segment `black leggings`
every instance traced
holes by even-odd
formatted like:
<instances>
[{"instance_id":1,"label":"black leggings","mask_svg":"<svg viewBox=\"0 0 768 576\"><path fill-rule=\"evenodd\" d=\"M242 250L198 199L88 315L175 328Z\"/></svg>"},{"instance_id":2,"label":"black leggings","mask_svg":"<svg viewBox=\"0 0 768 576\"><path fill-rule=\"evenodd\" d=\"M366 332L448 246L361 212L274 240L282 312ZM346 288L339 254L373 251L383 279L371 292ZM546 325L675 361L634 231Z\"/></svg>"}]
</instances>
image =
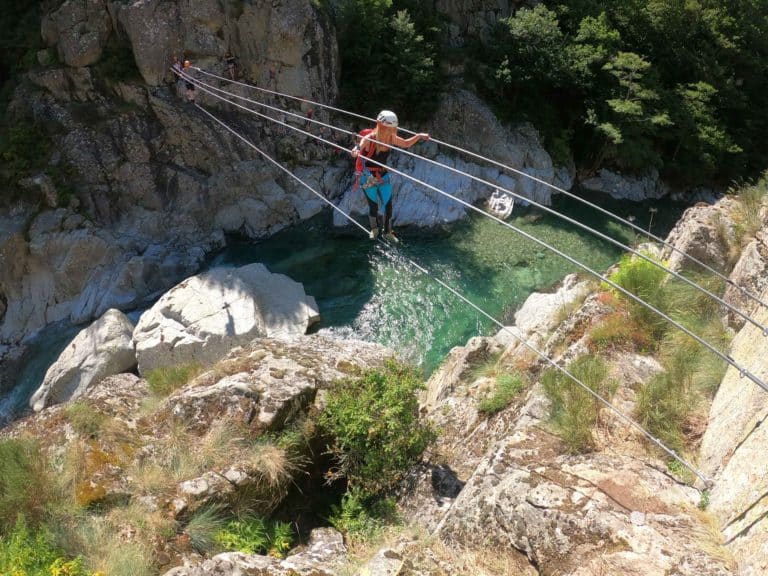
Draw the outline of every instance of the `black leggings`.
<instances>
[{"instance_id":1,"label":"black leggings","mask_svg":"<svg viewBox=\"0 0 768 576\"><path fill-rule=\"evenodd\" d=\"M393 210L392 205L392 199L386 203L384 210L384 233L387 233L391 232L391 223ZM373 201L366 195L369 208L369 218L371 223L379 221L378 207L378 203Z\"/></svg>"}]
</instances>

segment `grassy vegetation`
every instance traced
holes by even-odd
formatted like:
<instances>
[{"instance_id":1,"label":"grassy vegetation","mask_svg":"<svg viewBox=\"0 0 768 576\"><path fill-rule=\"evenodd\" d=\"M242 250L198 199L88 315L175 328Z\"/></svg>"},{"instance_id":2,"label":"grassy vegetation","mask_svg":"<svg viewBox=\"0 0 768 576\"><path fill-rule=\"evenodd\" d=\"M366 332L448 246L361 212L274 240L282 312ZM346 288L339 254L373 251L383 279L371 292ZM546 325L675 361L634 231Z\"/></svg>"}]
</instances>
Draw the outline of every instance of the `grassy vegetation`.
<instances>
[{"instance_id":1,"label":"grassy vegetation","mask_svg":"<svg viewBox=\"0 0 768 576\"><path fill-rule=\"evenodd\" d=\"M737 201L733 215L735 223L735 232L737 247L742 248L750 242L762 226L762 211L765 205L765 200L768 195L768 170L756 182L743 186L731 192L737 194Z\"/></svg>"},{"instance_id":2,"label":"grassy vegetation","mask_svg":"<svg viewBox=\"0 0 768 576\"><path fill-rule=\"evenodd\" d=\"M479 402L478 411L488 416L495 414L499 412L511 404L514 399L520 392L525 387L525 383L521 376L510 374L503 374L496 377L494 388L489 394Z\"/></svg>"},{"instance_id":3,"label":"grassy vegetation","mask_svg":"<svg viewBox=\"0 0 768 576\"><path fill-rule=\"evenodd\" d=\"M582 453L591 450L594 446L593 430L598 425L602 404L583 388L559 370L551 369L543 374L541 380L544 390L551 402L550 416L555 428L561 437L570 453ZM582 356L568 366L568 371L596 393L610 401L617 387L617 383L607 378L608 370L604 361L594 356Z\"/></svg>"},{"instance_id":4,"label":"grassy vegetation","mask_svg":"<svg viewBox=\"0 0 768 576\"><path fill-rule=\"evenodd\" d=\"M84 401L74 401L76 402L67 403L64 409L64 414L71 423L75 431L85 436L94 437L98 436L108 418L104 413L96 409Z\"/></svg>"},{"instance_id":5,"label":"grassy vegetation","mask_svg":"<svg viewBox=\"0 0 768 576\"><path fill-rule=\"evenodd\" d=\"M372 497L359 488L352 488L344 494L340 503L332 507L332 512L329 520L332 526L354 541L368 541L377 539L387 527L398 521L394 499L384 499Z\"/></svg>"},{"instance_id":6,"label":"grassy vegetation","mask_svg":"<svg viewBox=\"0 0 768 576\"><path fill-rule=\"evenodd\" d=\"M163 367L155 369L145 375L151 393L155 396L163 398L168 396L176 390L184 386L202 371L202 367L198 364L192 364L187 365Z\"/></svg>"}]
</instances>

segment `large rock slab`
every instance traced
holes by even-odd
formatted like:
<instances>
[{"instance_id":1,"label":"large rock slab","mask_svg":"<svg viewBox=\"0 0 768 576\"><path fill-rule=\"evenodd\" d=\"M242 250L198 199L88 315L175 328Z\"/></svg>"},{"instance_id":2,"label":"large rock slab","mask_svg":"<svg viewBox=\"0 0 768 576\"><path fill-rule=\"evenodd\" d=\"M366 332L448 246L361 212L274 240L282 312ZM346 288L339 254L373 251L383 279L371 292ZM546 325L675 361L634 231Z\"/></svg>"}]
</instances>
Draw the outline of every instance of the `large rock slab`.
<instances>
[{"instance_id":1,"label":"large rock slab","mask_svg":"<svg viewBox=\"0 0 768 576\"><path fill-rule=\"evenodd\" d=\"M659 178L659 174L655 169L641 177L624 175L605 169L601 169L597 176L585 180L580 184L586 189L605 193L617 199L638 202L648 199L657 199L665 196L669 193L669 189Z\"/></svg>"},{"instance_id":2,"label":"large rock slab","mask_svg":"<svg viewBox=\"0 0 768 576\"><path fill-rule=\"evenodd\" d=\"M140 373L144 374L156 368L197 363L204 365L211 364L221 358L231 349L259 337L286 337L304 334L309 326L320 319L317 304L311 296L306 295L302 286L284 275L270 273L263 264L254 264L238 268L216 268L202 274L189 278L165 294L153 307L142 315L133 334Z\"/></svg>"},{"instance_id":3,"label":"large rock slab","mask_svg":"<svg viewBox=\"0 0 768 576\"><path fill-rule=\"evenodd\" d=\"M750 315L756 310L759 304L756 300L743 292L745 291L752 295L758 295L764 292L768 285L768 229L763 229L758 232L753 240L747 245L733 269L729 278L734 283L727 286L723 297L726 302ZM745 319L729 310L727 317L729 325L735 329L744 327Z\"/></svg>"},{"instance_id":4,"label":"large rock slab","mask_svg":"<svg viewBox=\"0 0 768 576\"><path fill-rule=\"evenodd\" d=\"M765 447L768 443L768 393L750 380L741 376L737 369L729 367L711 407L709 423L702 441L700 457L702 469L715 480L710 497L710 510L719 519L729 549L739 563L741 576L756 576L768 573L768 474L768 458ZM757 327L747 323L733 340L731 351L732 357L764 381L768 381L768 340ZM764 325L768 320L768 311L761 309L754 317ZM768 290L761 294L762 299L768 298Z\"/></svg>"},{"instance_id":5,"label":"large rock slab","mask_svg":"<svg viewBox=\"0 0 768 576\"><path fill-rule=\"evenodd\" d=\"M54 11L44 16L41 26L43 38L48 45L57 45L59 56L63 62L72 67L79 67L88 66L98 61L109 37L112 26L105 0L66 0Z\"/></svg>"},{"instance_id":6,"label":"large rock slab","mask_svg":"<svg viewBox=\"0 0 768 576\"><path fill-rule=\"evenodd\" d=\"M137 366L132 338L134 325L121 311L110 309L101 318L79 333L48 370L42 384L30 399L30 406L37 412L52 404L64 402L80 397L90 386L106 377L133 370Z\"/></svg>"}]
</instances>

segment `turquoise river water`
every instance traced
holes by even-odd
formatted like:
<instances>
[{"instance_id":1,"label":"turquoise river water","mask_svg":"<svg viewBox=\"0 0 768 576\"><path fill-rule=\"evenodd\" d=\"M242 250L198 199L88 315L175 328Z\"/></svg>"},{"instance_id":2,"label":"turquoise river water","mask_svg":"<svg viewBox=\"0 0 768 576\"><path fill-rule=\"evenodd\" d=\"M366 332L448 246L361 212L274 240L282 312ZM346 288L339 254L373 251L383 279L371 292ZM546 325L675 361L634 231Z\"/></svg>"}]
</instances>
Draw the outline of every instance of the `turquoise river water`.
<instances>
[{"instance_id":1,"label":"turquoise river water","mask_svg":"<svg viewBox=\"0 0 768 576\"><path fill-rule=\"evenodd\" d=\"M464 344L471 336L494 334L499 327L406 262L406 258L413 260L497 319L510 324L514 312L533 291L548 289L565 275L580 269L544 248L489 219L474 215L465 221L432 231L400 230L401 244L387 256L387 248L364 237L360 231L333 229L330 213L326 213L258 243L232 240L224 251L211 257L208 267L241 265L262 261L271 271L282 273L304 284L306 292L317 299L322 319L313 331L380 342L419 365L426 375L432 372L452 347ZM602 273L621 255L616 247L554 217L530 209L509 219L510 223ZM50 365L77 332L78 328L50 327L32 342L12 388L0 401L0 423L21 413ZM666 203L629 204L601 200L606 207L623 216L634 215L639 225L648 228L649 208L658 208L652 230L657 234L665 235L680 215L682 207ZM555 208L627 243L636 241L633 232L568 199L556 199Z\"/></svg>"}]
</instances>

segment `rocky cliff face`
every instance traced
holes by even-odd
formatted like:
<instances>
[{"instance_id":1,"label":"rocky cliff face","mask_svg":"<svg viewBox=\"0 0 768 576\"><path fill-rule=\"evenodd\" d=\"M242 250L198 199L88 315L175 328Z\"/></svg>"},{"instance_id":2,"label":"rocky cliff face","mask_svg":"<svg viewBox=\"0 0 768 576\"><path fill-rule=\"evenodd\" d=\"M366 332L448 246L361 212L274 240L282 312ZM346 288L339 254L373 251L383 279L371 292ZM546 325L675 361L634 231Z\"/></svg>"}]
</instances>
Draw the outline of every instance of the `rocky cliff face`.
<instances>
[{"instance_id":1,"label":"rocky cliff face","mask_svg":"<svg viewBox=\"0 0 768 576\"><path fill-rule=\"evenodd\" d=\"M66 170L74 194L67 206L58 206L57 193L49 179L41 178L28 183L30 201L0 217L0 343L15 343L47 324L60 320L77 323L96 317L111 307L127 310L198 270L205 254L223 245L225 234L234 233L260 238L319 211L321 203L265 165L255 152L192 109L187 109L166 72L172 53L185 54L199 66L219 71L220 59L228 49L237 54L246 79L261 83L273 68L278 89L324 101L335 98L337 62L334 33L325 14L309 1L281 3L242 3L238 9L213 3L69 1L59 5L43 18L43 37L58 53L63 64L32 71L13 101L11 113L30 122L47 122L59 140L48 162ZM239 117L237 127L275 155L281 150L304 159L321 154L309 143L287 137L277 142L265 123ZM105 71L97 66L110 50L129 71L135 61L142 80L128 80L124 70ZM335 187L344 169L310 167L302 174Z\"/></svg>"}]
</instances>

